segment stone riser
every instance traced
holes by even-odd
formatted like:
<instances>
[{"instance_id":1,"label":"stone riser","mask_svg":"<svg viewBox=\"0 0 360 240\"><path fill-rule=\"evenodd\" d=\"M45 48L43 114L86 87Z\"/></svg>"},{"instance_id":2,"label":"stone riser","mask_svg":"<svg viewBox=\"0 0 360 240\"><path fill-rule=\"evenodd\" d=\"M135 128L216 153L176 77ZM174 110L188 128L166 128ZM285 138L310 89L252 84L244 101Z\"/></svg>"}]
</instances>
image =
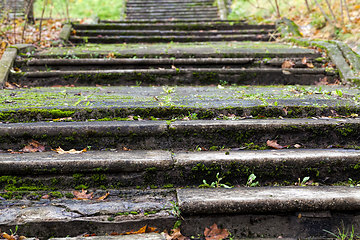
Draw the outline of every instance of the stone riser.
<instances>
[{"instance_id":1,"label":"stone riser","mask_svg":"<svg viewBox=\"0 0 360 240\"><path fill-rule=\"evenodd\" d=\"M275 25L256 25L236 24L232 25L220 23L218 24L209 24L187 23L183 23L179 24L175 23L134 23L104 24L88 25L84 24L80 25L74 25L74 30L138 30L182 30L186 31L189 30L238 30L259 29L270 29L275 30Z\"/></svg>"},{"instance_id":2,"label":"stone riser","mask_svg":"<svg viewBox=\"0 0 360 240\"><path fill-rule=\"evenodd\" d=\"M81 37L73 36L68 39L74 44L89 43L101 43L105 44L124 43L165 43L173 41L174 42L193 42L216 41L221 41L219 42L228 41L274 41L275 39L274 37L267 35L269 34L263 35L253 35L250 34L246 35L236 35L214 36L128 36L110 37L106 36L100 37Z\"/></svg>"},{"instance_id":3,"label":"stone riser","mask_svg":"<svg viewBox=\"0 0 360 240\"><path fill-rule=\"evenodd\" d=\"M202 36L206 35L211 36L222 35L245 34L265 34L272 33L274 30L264 30L258 29L260 30L221 30L199 31L175 31L167 30L169 31L163 30L165 31L159 30L76 30L76 36L100 36L98 35L105 36L125 36L129 35L136 36L142 35L173 36L183 36L190 35Z\"/></svg>"},{"instance_id":4,"label":"stone riser","mask_svg":"<svg viewBox=\"0 0 360 240\"><path fill-rule=\"evenodd\" d=\"M75 155L60 155L53 152L37 153L18 155L15 160L13 155L6 153L0 154L1 175L21 178L21 182L14 184L19 187L25 183L36 185L43 189L50 189L71 190L82 184L95 190L100 187L110 189L115 187L131 187L140 186L144 188L151 185L158 187L169 186L177 187L190 186L200 186L205 179L208 183L215 181L218 173L223 178L222 183L239 186L245 186L250 174L255 174L258 182L262 186L278 184L283 185L294 185L306 177L310 177L311 181L324 185L347 183L349 178L356 179L360 171L359 164L360 151L356 150L333 149L329 150L318 149L273 150L259 150L255 152L243 150L232 150L189 152L141 151L121 151L117 152L111 151L92 151ZM0 182L1 189L9 189L10 184L6 182ZM53 178L58 179L54 184ZM331 174L331 179L327 178Z\"/></svg>"},{"instance_id":5,"label":"stone riser","mask_svg":"<svg viewBox=\"0 0 360 240\"><path fill-rule=\"evenodd\" d=\"M139 81L143 86L152 85L215 85L219 84L220 80L228 82L228 84L245 85L287 85L291 84L310 85L314 85L326 76L329 83L333 83L337 79L337 75L328 75L324 69L292 69L285 72L281 69L225 69L206 69L200 70L182 69L176 70L170 69L166 70L128 70L106 70L102 71L90 70L86 71L32 72L27 72L19 75L11 74L10 80L21 85L36 86L69 85L74 84L77 86L93 86L97 84L117 86L124 85L136 85Z\"/></svg>"},{"instance_id":6,"label":"stone riser","mask_svg":"<svg viewBox=\"0 0 360 240\"><path fill-rule=\"evenodd\" d=\"M90 145L92 149L106 149L113 148L120 149L124 147L132 149L179 149L188 150L200 146L208 149L213 146L223 146L227 148L237 148L249 144L263 146L267 140L277 139L282 145L289 145L300 144L306 148L325 148L329 146L357 146L359 139L360 125L359 120L328 120L296 119L278 120L273 120L211 121L202 120L181 121L168 124L164 121L144 121L136 122L132 121L98 122L49 122L9 124L0 127L0 134L1 138L0 149L19 149L33 139L43 143L49 148L54 148L61 146L67 149L74 148L83 149Z\"/></svg>"}]
</instances>

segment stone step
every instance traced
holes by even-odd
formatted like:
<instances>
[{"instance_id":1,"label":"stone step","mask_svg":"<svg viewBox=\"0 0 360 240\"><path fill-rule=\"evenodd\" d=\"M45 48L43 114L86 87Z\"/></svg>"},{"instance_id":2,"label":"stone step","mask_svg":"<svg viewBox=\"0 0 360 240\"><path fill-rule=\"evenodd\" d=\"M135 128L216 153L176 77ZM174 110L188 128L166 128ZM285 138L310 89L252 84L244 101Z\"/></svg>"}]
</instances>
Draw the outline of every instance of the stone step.
<instances>
[{"instance_id":1,"label":"stone step","mask_svg":"<svg viewBox=\"0 0 360 240\"><path fill-rule=\"evenodd\" d=\"M264 146L268 140L277 139L280 144L293 146L299 144L307 148L325 148L333 146L355 147L358 143L360 123L360 119L245 119L241 121L215 120L201 120L168 122L164 121L100 121L78 122L48 122L12 123L0 125L0 135L2 139L0 149L6 151L10 149L20 149L26 144L33 139L38 141L50 148L62 147L66 149L74 148L83 149L89 146L94 150L107 149L121 149L126 148L135 149L180 149L187 150L194 149L198 146L208 149L213 146L222 146L226 148L237 148L252 145L257 146Z\"/></svg>"},{"instance_id":2,"label":"stone step","mask_svg":"<svg viewBox=\"0 0 360 240\"><path fill-rule=\"evenodd\" d=\"M19 154L0 153L1 176L9 176L0 181L1 188L7 191L30 191L36 186L43 191L55 189L62 190L77 189L81 186L92 189L122 187L138 187L145 189L149 186L156 188L166 188L190 186L197 187L203 184L205 179L207 183L215 182L217 173L222 177L221 183L233 186L246 186L250 174L255 174L258 186L295 185L302 181L304 177L309 177L310 185L346 185L353 184L349 179L357 179L359 172L359 163L360 151L348 149L293 149L271 150L257 150L257 151L229 149L220 150L219 146L212 147L218 150L202 151L143 151L139 150L125 151L90 151L80 154L65 154L61 155L54 152L50 152ZM3 191L0 196L10 198ZM256 209L248 209L252 212L256 212ZM7 180L15 178L16 182Z\"/></svg>"},{"instance_id":3,"label":"stone step","mask_svg":"<svg viewBox=\"0 0 360 240\"><path fill-rule=\"evenodd\" d=\"M69 40L74 44L89 43L115 44L118 43L167 43L172 41L175 42L195 42L218 41L222 42L227 41L274 41L276 36L275 37L267 34L234 34L232 35L200 36L194 35L178 36L165 35L159 36L155 35L151 36L133 36L129 35L123 36L87 36L86 37L70 36Z\"/></svg>"},{"instance_id":4,"label":"stone step","mask_svg":"<svg viewBox=\"0 0 360 240\"><path fill-rule=\"evenodd\" d=\"M258 29L271 29L275 30L275 25L260 25L238 24L229 24L221 22L217 24L212 22L208 23L199 24L198 21L194 22L192 20L182 23L175 22L165 23L167 22L159 23L150 23L139 21L139 23L132 23L134 22L126 23L118 23L108 24L104 23L100 24L74 24L73 26L75 30L133 30L137 29L144 30L235 30Z\"/></svg>"},{"instance_id":5,"label":"stone step","mask_svg":"<svg viewBox=\"0 0 360 240\"><path fill-rule=\"evenodd\" d=\"M129 35L131 36L148 35L153 36L151 35L162 36L179 36L177 35L184 36L190 35L199 36L207 36L205 35L214 36L219 35L219 36L223 35L244 34L257 34L255 35L264 34L272 34L274 31L270 29L255 29L251 30L207 30L189 31L167 30L76 30L76 36L99 36L97 37L104 36L125 36ZM274 36L278 36L275 33Z\"/></svg>"},{"instance_id":6,"label":"stone step","mask_svg":"<svg viewBox=\"0 0 360 240\"><path fill-rule=\"evenodd\" d=\"M334 73L327 73L325 68L316 69L308 68L289 69L285 70L280 68L250 68L246 69L240 68L223 69L215 68L177 68L175 69L128 69L116 70L112 69L108 70L77 70L69 71L57 70L52 70L44 72L38 71L34 72L12 73L11 80L12 82L30 87L37 86L70 85L82 86L107 85L115 86L126 85L136 85L140 81L142 85L148 86L151 85L197 85L213 85L225 80L228 84L245 85L289 85L293 84L308 85L315 85L325 78L329 84L335 83L339 77Z\"/></svg>"},{"instance_id":7,"label":"stone step","mask_svg":"<svg viewBox=\"0 0 360 240\"><path fill-rule=\"evenodd\" d=\"M211 0L130 0L132 1L128 1L127 4L132 4L136 3L145 4L151 3L152 4L164 4L171 3L184 4L191 3L189 4L207 3L213 4L213 1Z\"/></svg>"},{"instance_id":8,"label":"stone step","mask_svg":"<svg viewBox=\"0 0 360 240\"><path fill-rule=\"evenodd\" d=\"M170 7L166 6L168 7L160 7L162 8L156 7L148 7L144 8L138 7L130 7L126 8L126 12L148 13L150 12L159 13L164 12L166 13L170 11L173 13L180 13L188 11L201 11L216 12L219 10L215 7L208 7L204 6L198 7L188 7L184 6L180 9L175 7L174 8Z\"/></svg>"},{"instance_id":9,"label":"stone step","mask_svg":"<svg viewBox=\"0 0 360 240\"><path fill-rule=\"evenodd\" d=\"M122 24L129 23L127 24L134 23L143 23L152 24L156 23L161 24L167 23L166 24L172 23L185 24L212 24L214 25L222 23L222 24L226 23L231 25L235 24L246 23L246 21L242 20L231 20L209 19L205 21L203 20L104 20L100 19L98 24Z\"/></svg>"},{"instance_id":10,"label":"stone step","mask_svg":"<svg viewBox=\"0 0 360 240\"><path fill-rule=\"evenodd\" d=\"M167 120L174 119L181 119L194 113L198 119L222 119L234 114L236 119L240 118L287 117L293 118L300 117L325 117L348 116L359 113L357 109L356 92L337 86L296 86L290 86L286 88L282 86L274 87L243 86L218 88L214 87L109 87L102 86L98 87L82 87L62 88L57 86L57 88L26 89L28 91L12 90L13 94L2 93L2 98L6 100L0 103L2 111L1 122L38 121L50 121L54 119L70 117L74 120L81 121L103 119L121 119L126 120L129 115L140 115L141 119L158 118ZM33 109L25 109L30 102ZM60 111L52 111L57 108ZM82 110L87 107L87 111Z\"/></svg>"},{"instance_id":11,"label":"stone step","mask_svg":"<svg viewBox=\"0 0 360 240\"><path fill-rule=\"evenodd\" d=\"M190 11L182 14L172 13L127 13L126 18L129 19L144 19L148 18L161 19L172 19L170 18L179 19L204 19L215 18L215 20L218 16L219 15L215 12L194 12Z\"/></svg>"},{"instance_id":12,"label":"stone step","mask_svg":"<svg viewBox=\"0 0 360 240\"><path fill-rule=\"evenodd\" d=\"M280 86L276 87L242 86L223 87L218 87L140 87L108 87L104 86L92 87L63 87L20 89L1 92L0 110L1 108L0 121L4 123L11 122L60 121L131 120L131 114L135 122L138 118L148 120L163 120L200 119L204 120L219 119L232 119L236 120L258 118L310 118L323 119L337 117L355 117L360 113L356 97L358 93L357 90L339 86Z\"/></svg>"},{"instance_id":13,"label":"stone step","mask_svg":"<svg viewBox=\"0 0 360 240\"><path fill-rule=\"evenodd\" d=\"M52 59L54 58L41 59L31 58L33 59L21 60L16 60L14 66L20 69L22 73L32 71L39 71L43 72L47 71L60 70L109 70L121 67L121 69L159 69L157 68L171 69L173 65L180 69L214 68L227 69L243 67L246 68L262 67L267 68L280 68L285 61L289 61L289 58L278 58L269 60L261 58L160 58L122 58L104 59L94 58L72 59ZM308 68L307 65L303 64L301 58L292 58L293 68ZM306 63L310 63L317 68L321 68L324 62L318 62L314 59L308 58Z\"/></svg>"},{"instance_id":14,"label":"stone step","mask_svg":"<svg viewBox=\"0 0 360 240\"><path fill-rule=\"evenodd\" d=\"M113 54L115 58L265 58L270 61L274 58L307 58L311 59L316 58L322 59L322 54L312 49L300 48L295 48L290 45L271 42L235 42L227 43L223 42L193 43L175 43L143 44L115 44L103 45L89 44L75 48L70 47L54 48L36 52L30 57L37 58L63 58L67 59L86 58L108 58L109 54Z\"/></svg>"},{"instance_id":15,"label":"stone step","mask_svg":"<svg viewBox=\"0 0 360 240\"><path fill-rule=\"evenodd\" d=\"M314 187L298 187L238 187L231 189L214 188L208 189L189 188L172 190L109 190L108 198L104 200L95 200L105 194L105 191L94 191L94 200L73 200L68 193L69 199L60 196L61 192L55 192L51 194L61 198L53 198L38 200L15 200L1 201L0 224L1 228L8 229L18 225L19 234L29 236L36 236L45 239L55 236L62 237L69 236L93 235L119 234L123 232L135 231L145 226L155 227L161 231L170 230L178 218L181 222L181 233L186 236L203 236L204 229L209 227L215 223L222 229L227 229L236 238L245 237L283 237L307 238L312 237L325 238L328 234L324 229L331 232L336 232L339 227L339 222L346 221L358 227L359 221L356 215L360 207L359 188L322 186ZM149 239L164 239L152 232ZM139 239L135 235L121 239ZM37 192L32 199L41 195ZM103 239L97 236L96 240ZM119 238L108 237L107 239Z\"/></svg>"}]
</instances>

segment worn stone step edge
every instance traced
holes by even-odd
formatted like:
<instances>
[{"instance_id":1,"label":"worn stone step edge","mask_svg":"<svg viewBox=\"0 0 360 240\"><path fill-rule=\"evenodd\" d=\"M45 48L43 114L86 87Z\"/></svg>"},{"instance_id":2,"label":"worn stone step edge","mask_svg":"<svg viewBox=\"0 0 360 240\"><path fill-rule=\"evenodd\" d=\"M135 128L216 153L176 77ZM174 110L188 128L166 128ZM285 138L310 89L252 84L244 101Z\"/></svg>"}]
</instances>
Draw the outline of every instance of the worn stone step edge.
<instances>
[{"instance_id":1,"label":"worn stone step edge","mask_svg":"<svg viewBox=\"0 0 360 240\"><path fill-rule=\"evenodd\" d=\"M124 35L143 35L147 34L158 35L167 35L171 36L176 35L218 35L227 34L225 35L234 34L260 34L273 33L274 31L270 29L267 30L257 29L255 30L220 30L190 31L184 31L174 30L176 31L168 30L77 30L75 35L80 36L98 36L100 35L105 36L113 35L117 36Z\"/></svg>"},{"instance_id":2,"label":"worn stone step edge","mask_svg":"<svg viewBox=\"0 0 360 240\"><path fill-rule=\"evenodd\" d=\"M1 149L6 150L10 148L19 149L32 139L45 143L50 147L83 148L91 145L93 150L115 148L120 149L124 147L134 149L165 149L186 150L193 149L197 146L208 148L215 145L227 148L234 148L249 144L259 145L265 145L267 140L277 138L280 143L286 145L300 144L306 148L325 148L331 145L358 146L360 119L328 119L324 120L312 119L246 119L238 121L218 120L200 120L168 122L164 121L116 121L108 122L104 121L86 122L44 122L0 124Z\"/></svg>"},{"instance_id":3,"label":"worn stone step edge","mask_svg":"<svg viewBox=\"0 0 360 240\"><path fill-rule=\"evenodd\" d=\"M245 186L250 173L256 174L256 180L262 185L277 183L287 185L292 184L305 177L310 177L310 180L322 185L347 183L349 178L355 179L359 172L359 163L360 151L348 149L283 149L281 150L232 150L191 152L177 151L173 152L153 150L147 151L138 150L130 151L91 151L80 154L67 154L61 155L54 152L32 153L15 155L8 153L0 153L0 175L5 176L20 176L24 179L33 179L40 187L40 181L45 186L59 187L57 189L67 188L73 184L87 183L89 187L109 186L121 179L125 186L144 186L152 184L157 187L170 186L200 185L205 180L210 183L217 180L215 175L219 174L222 178L224 183ZM60 181L55 185L51 185L51 181L57 176L64 181ZM102 177L104 179L92 183L94 176ZM83 182L75 181L76 176L81 176ZM217 145L213 147L220 149ZM163 177L164 173L167 177Z\"/></svg>"},{"instance_id":4,"label":"worn stone step edge","mask_svg":"<svg viewBox=\"0 0 360 240\"><path fill-rule=\"evenodd\" d=\"M134 23L153 23L151 24L158 23L179 23L177 24L184 23L197 23L208 24L212 23L213 24L225 23L232 24L238 24L242 23L243 24L247 22L244 20L232 20L210 19L206 21L202 20L129 20L117 20L119 21L113 20L107 20L99 19L98 22L98 24L115 24Z\"/></svg>"},{"instance_id":5,"label":"worn stone step edge","mask_svg":"<svg viewBox=\"0 0 360 240\"><path fill-rule=\"evenodd\" d=\"M285 41L289 41L302 46L311 46L318 47L322 49L326 50L333 63L336 65L339 70L341 77L346 81L353 84L358 85L360 84L360 74L355 70L360 68L358 65L359 57L353 52L346 48L344 44L331 41L330 42L311 40L300 38L284 38ZM353 69L349 66L358 66Z\"/></svg>"},{"instance_id":6,"label":"worn stone step edge","mask_svg":"<svg viewBox=\"0 0 360 240\"><path fill-rule=\"evenodd\" d=\"M318 187L277 187L243 188L224 189L220 188L212 189L178 189L177 193L179 208L184 215L221 214L267 213L278 213L304 211L360 211L360 188L338 187Z\"/></svg>"},{"instance_id":7,"label":"worn stone step edge","mask_svg":"<svg viewBox=\"0 0 360 240\"><path fill-rule=\"evenodd\" d=\"M156 233L146 233L144 234L127 235L113 236L102 236L82 237L76 237L56 238L50 238L53 240L166 240L166 239L163 235Z\"/></svg>"},{"instance_id":8,"label":"worn stone step edge","mask_svg":"<svg viewBox=\"0 0 360 240\"><path fill-rule=\"evenodd\" d=\"M215 29L233 29L231 30L238 29L275 29L275 25L256 25L242 24L244 23L238 24L239 23L233 24L229 24L223 23L213 24L213 22L203 24L193 23L186 23L188 22L180 23L175 22L171 23L166 22L162 23L133 23L129 23L107 24L102 23L98 24L73 24L73 28L76 30L107 30L122 30L139 28L144 30L149 29L165 29L163 28L172 29L180 29L189 30L194 29L192 30L200 29L198 30Z\"/></svg>"}]
</instances>

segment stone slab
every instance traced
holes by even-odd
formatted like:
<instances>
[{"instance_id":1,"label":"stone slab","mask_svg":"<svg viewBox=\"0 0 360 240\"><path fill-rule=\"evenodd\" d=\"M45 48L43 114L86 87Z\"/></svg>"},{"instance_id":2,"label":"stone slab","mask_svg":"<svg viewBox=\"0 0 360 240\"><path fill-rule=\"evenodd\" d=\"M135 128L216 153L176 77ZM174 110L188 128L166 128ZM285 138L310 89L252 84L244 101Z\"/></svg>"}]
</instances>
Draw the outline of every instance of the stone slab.
<instances>
[{"instance_id":1,"label":"stone slab","mask_svg":"<svg viewBox=\"0 0 360 240\"><path fill-rule=\"evenodd\" d=\"M117 152L109 151L91 151L81 154L67 154L61 155L54 152L48 152L29 154L12 155L4 153L0 153L0 174L5 175L19 174L22 172L40 172L43 170L56 169L57 173L67 174L72 173L87 173L96 172L96 169L106 169L106 173L133 172L144 171L148 168L155 168L159 170L171 169L173 165L173 161L170 152L162 151L121 151Z\"/></svg>"},{"instance_id":2,"label":"stone slab","mask_svg":"<svg viewBox=\"0 0 360 240\"><path fill-rule=\"evenodd\" d=\"M178 58L182 55L196 56L201 57L211 56L228 57L252 57L256 56L260 57L271 56L278 57L291 56L295 57L298 55L313 57L317 54L315 50L293 47L289 44L272 43L264 42L232 42L226 43L209 42L205 43L194 43L142 44L108 44L104 45L94 44L87 44L83 46L59 48L52 48L40 51L34 56L41 57L48 57L52 56L56 58L59 56L68 56L75 55L77 56L102 55L106 56L110 51L120 57L131 57L136 56L140 58L144 56L148 57L155 56L174 56Z\"/></svg>"},{"instance_id":3,"label":"stone slab","mask_svg":"<svg viewBox=\"0 0 360 240\"><path fill-rule=\"evenodd\" d=\"M17 55L17 49L13 48L7 48L3 54L0 60L0 89L2 89L6 81L7 81L10 70L14 62Z\"/></svg>"},{"instance_id":4,"label":"stone slab","mask_svg":"<svg viewBox=\"0 0 360 240\"><path fill-rule=\"evenodd\" d=\"M115 236L103 236L83 237L75 237L57 238L50 238L53 240L165 240L166 238L160 234L154 233L148 233L144 234L135 234L131 235Z\"/></svg>"},{"instance_id":5,"label":"stone slab","mask_svg":"<svg viewBox=\"0 0 360 240\"><path fill-rule=\"evenodd\" d=\"M327 187L263 187L223 189L219 188L213 189L178 189L177 192L178 201L181 212L186 215L229 214L258 213L278 213L302 211L356 211L360 210L360 192L359 188L341 187Z\"/></svg>"},{"instance_id":6,"label":"stone slab","mask_svg":"<svg viewBox=\"0 0 360 240\"><path fill-rule=\"evenodd\" d=\"M279 108L295 106L320 108L321 107L327 107L346 106L357 107L359 102L352 98L359 96L359 91L355 88L349 88L338 86L307 86L295 87L269 86L265 87L257 86L211 87L197 87L193 86L189 87L138 87L134 86L130 87L123 86L111 87L102 86L100 87L54 87L5 90L0 92L0 98L4 100L0 102L0 109L2 112L36 108L49 109L80 109L76 112L80 112L82 109L109 108L131 108L135 109L148 108L164 108L169 107L207 109L246 108L257 107L261 106L271 108L277 107ZM33 116L26 121L36 121L36 116ZM168 88L170 94L166 93ZM95 117L88 116L90 119Z\"/></svg>"},{"instance_id":7,"label":"stone slab","mask_svg":"<svg viewBox=\"0 0 360 240\"><path fill-rule=\"evenodd\" d=\"M251 151L226 151L210 151L200 152L175 152L173 156L177 166L182 167L195 165L201 163L208 165L214 164L223 166L238 163L244 163L242 164L250 163L258 166L263 165L275 165L286 162L290 164L295 164L300 166L311 162L315 163L324 162L322 164L340 161L352 161L356 163L360 157L360 151L356 150L338 149L282 149L281 151L277 150Z\"/></svg>"}]
</instances>

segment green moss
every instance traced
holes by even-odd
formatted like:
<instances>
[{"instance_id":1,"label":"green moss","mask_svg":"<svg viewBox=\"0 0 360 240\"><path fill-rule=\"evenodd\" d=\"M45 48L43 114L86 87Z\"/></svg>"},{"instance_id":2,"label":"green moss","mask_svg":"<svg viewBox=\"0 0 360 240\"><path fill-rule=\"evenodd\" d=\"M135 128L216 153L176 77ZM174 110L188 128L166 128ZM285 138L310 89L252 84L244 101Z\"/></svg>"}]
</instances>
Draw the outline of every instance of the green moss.
<instances>
[{"instance_id":1,"label":"green moss","mask_svg":"<svg viewBox=\"0 0 360 240\"><path fill-rule=\"evenodd\" d=\"M172 184L167 184L163 185L163 188L172 188L175 186Z\"/></svg>"},{"instance_id":2,"label":"green moss","mask_svg":"<svg viewBox=\"0 0 360 240\"><path fill-rule=\"evenodd\" d=\"M68 192L69 193L65 193L65 197L71 199L75 197L72 193Z\"/></svg>"},{"instance_id":3,"label":"green moss","mask_svg":"<svg viewBox=\"0 0 360 240\"><path fill-rule=\"evenodd\" d=\"M57 191L53 192L50 192L49 195L54 198L62 198L63 196L63 194L61 192Z\"/></svg>"},{"instance_id":4,"label":"green moss","mask_svg":"<svg viewBox=\"0 0 360 240\"><path fill-rule=\"evenodd\" d=\"M81 184L75 187L76 190L88 189L89 187L90 186L83 184Z\"/></svg>"}]
</instances>

